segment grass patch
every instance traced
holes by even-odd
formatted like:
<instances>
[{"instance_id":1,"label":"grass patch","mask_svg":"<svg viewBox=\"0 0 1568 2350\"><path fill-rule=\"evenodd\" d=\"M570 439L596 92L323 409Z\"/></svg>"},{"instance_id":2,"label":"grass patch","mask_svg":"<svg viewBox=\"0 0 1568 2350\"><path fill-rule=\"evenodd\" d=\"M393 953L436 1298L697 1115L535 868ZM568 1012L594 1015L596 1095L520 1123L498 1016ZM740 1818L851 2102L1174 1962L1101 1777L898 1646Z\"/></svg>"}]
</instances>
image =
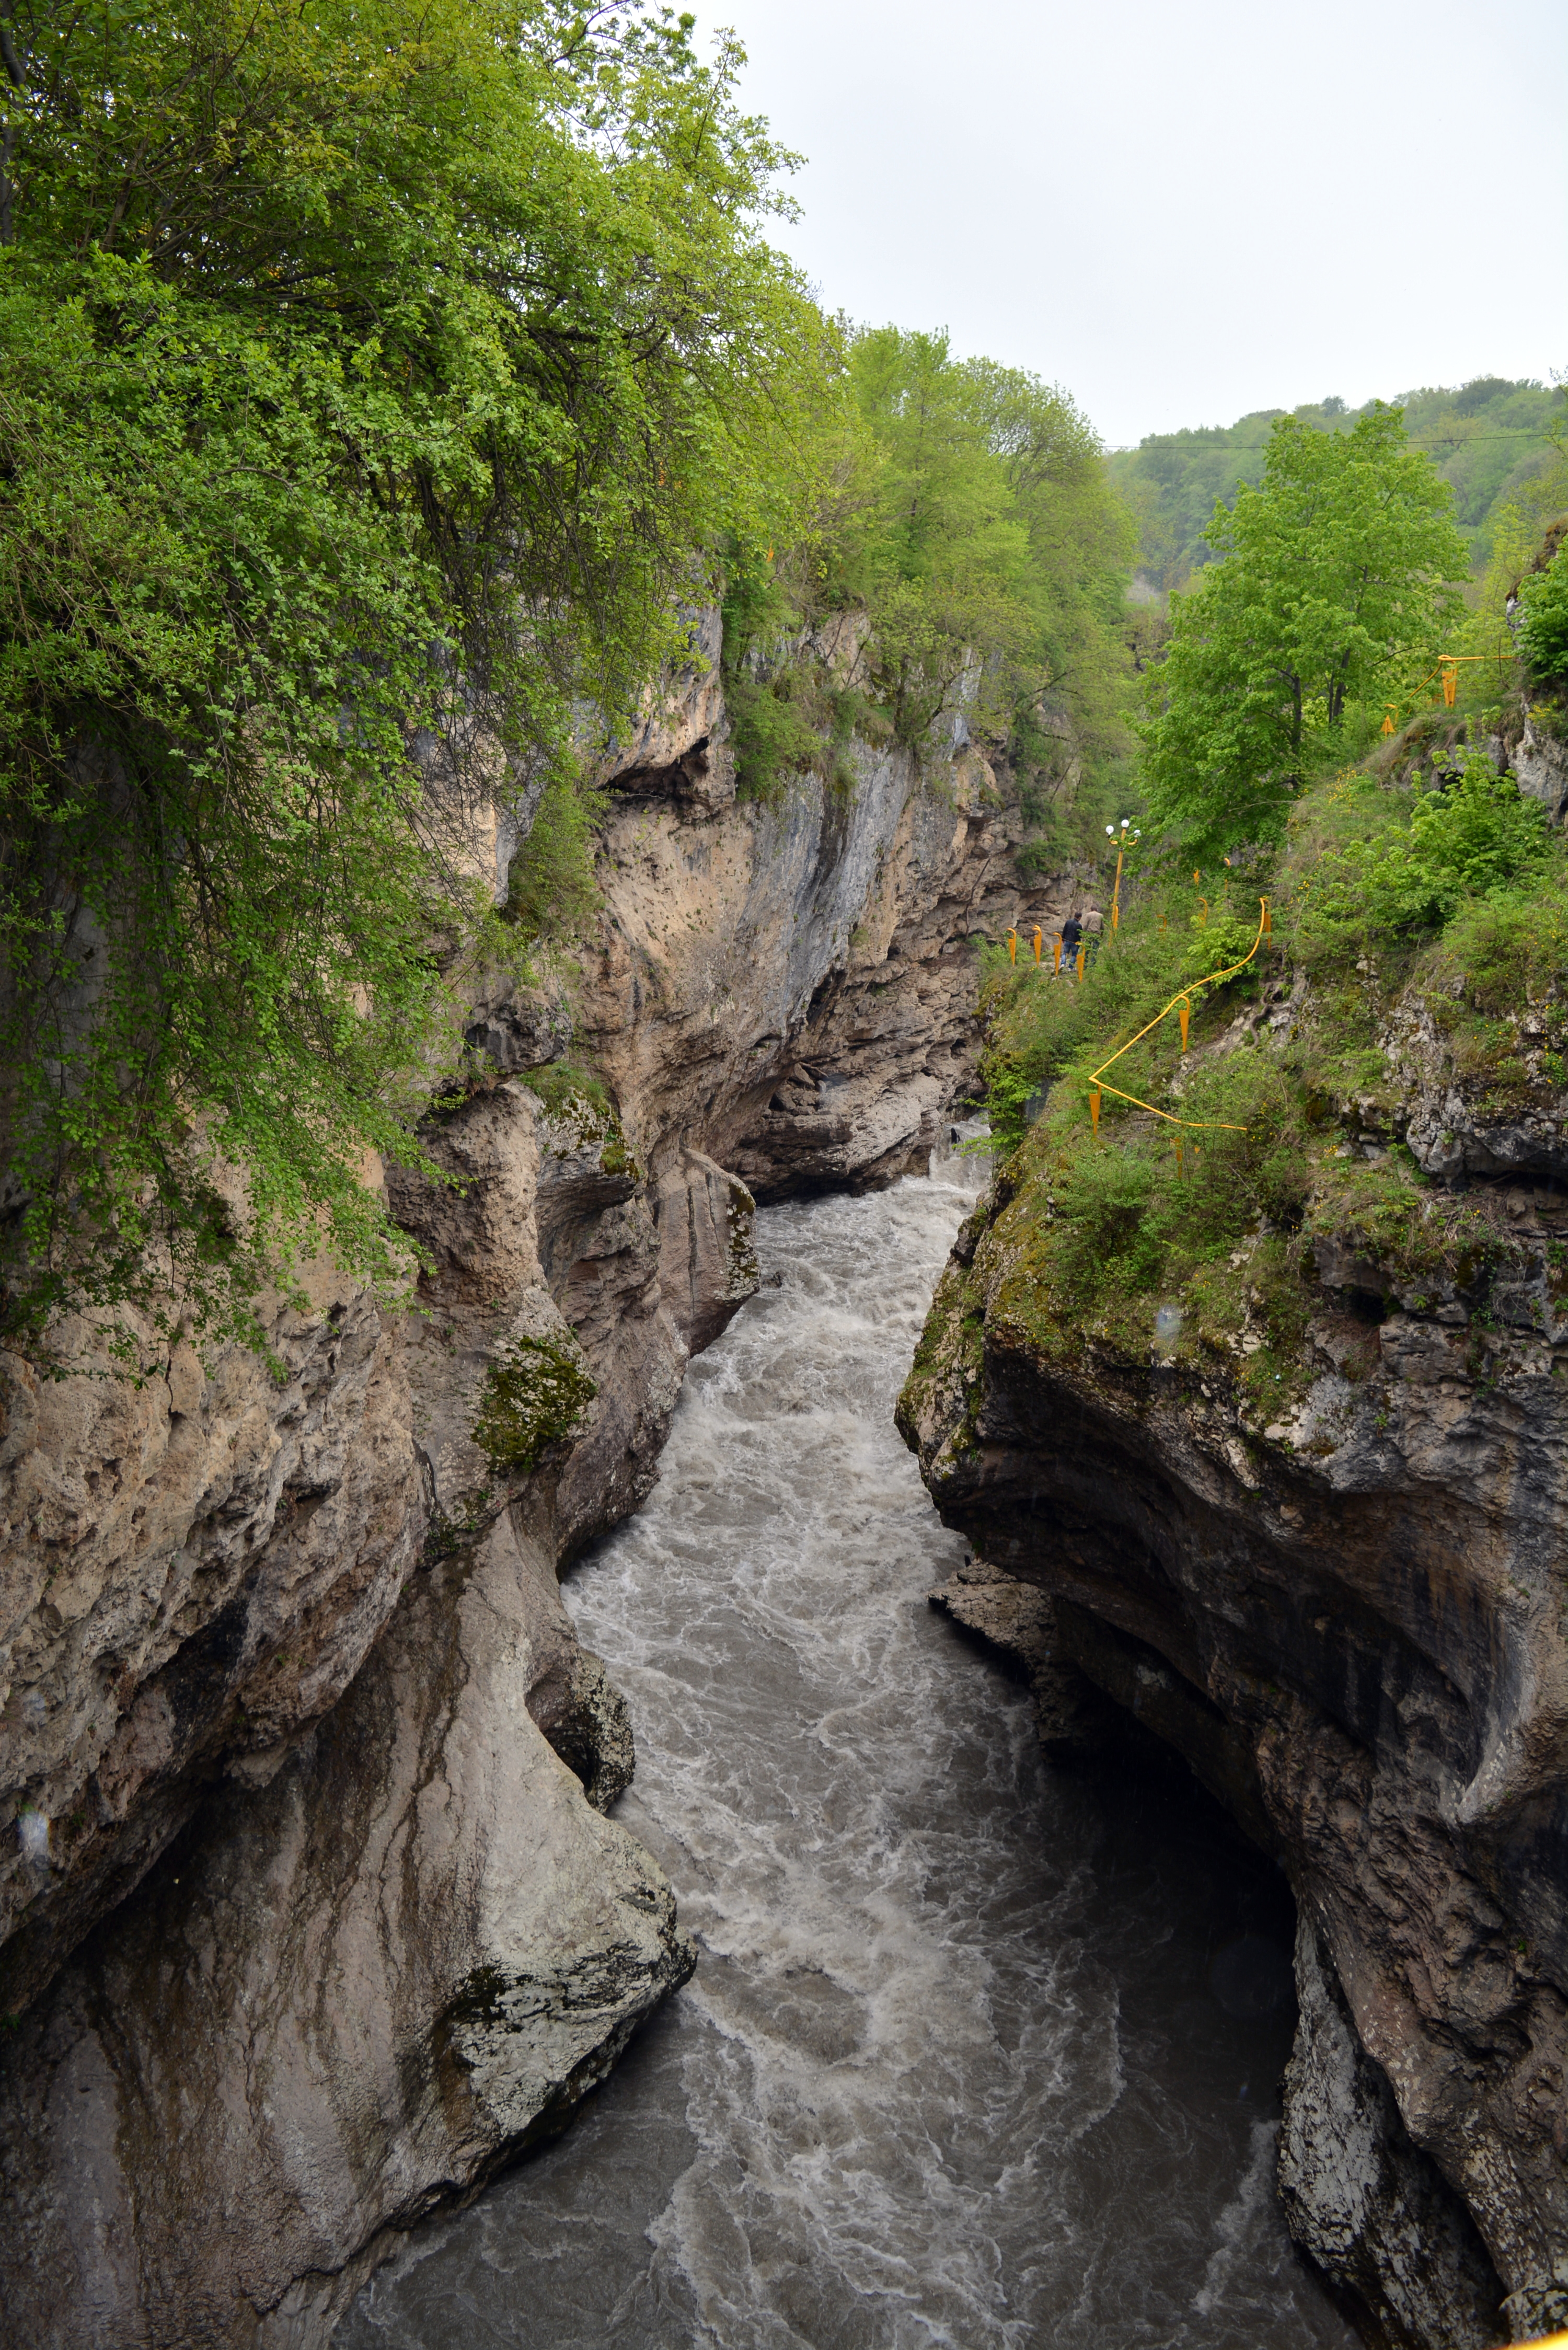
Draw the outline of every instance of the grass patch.
<instances>
[{"instance_id":1,"label":"grass patch","mask_svg":"<svg viewBox=\"0 0 1568 2350\"><path fill-rule=\"evenodd\" d=\"M563 1059L519 1073L519 1081L533 1092L553 1121L567 1131L576 1150L600 1145L599 1165L606 1174L628 1174L635 1180L642 1180L642 1170L627 1141L616 1110L600 1079L580 1066Z\"/></svg>"}]
</instances>

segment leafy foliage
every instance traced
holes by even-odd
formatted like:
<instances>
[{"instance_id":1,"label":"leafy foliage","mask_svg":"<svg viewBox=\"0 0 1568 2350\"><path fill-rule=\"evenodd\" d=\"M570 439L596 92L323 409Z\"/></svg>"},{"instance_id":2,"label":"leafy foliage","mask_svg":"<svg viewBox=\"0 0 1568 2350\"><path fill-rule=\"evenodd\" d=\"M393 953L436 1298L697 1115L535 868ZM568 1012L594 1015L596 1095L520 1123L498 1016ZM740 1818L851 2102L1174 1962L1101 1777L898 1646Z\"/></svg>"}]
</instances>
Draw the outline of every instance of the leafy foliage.
<instances>
[{"instance_id":1,"label":"leafy foliage","mask_svg":"<svg viewBox=\"0 0 1568 2350\"><path fill-rule=\"evenodd\" d=\"M1289 416L1275 422L1262 488L1241 487L1233 512L1217 507L1209 541L1224 557L1173 610L1169 650L1149 675L1144 773L1150 817L1199 850L1276 837L1314 758L1342 737L1359 704L1376 699L1390 680L1428 661L1459 598L1451 584L1467 567L1464 545L1448 515L1450 495L1426 457L1407 450L1398 412L1376 407L1345 435L1314 431Z\"/></svg>"},{"instance_id":2,"label":"leafy foliage","mask_svg":"<svg viewBox=\"0 0 1568 2350\"><path fill-rule=\"evenodd\" d=\"M1544 570L1526 576L1518 591L1521 611L1518 633L1519 650L1532 674L1539 679L1568 681L1568 565L1561 545Z\"/></svg>"},{"instance_id":3,"label":"leafy foliage","mask_svg":"<svg viewBox=\"0 0 1568 2350\"><path fill-rule=\"evenodd\" d=\"M1077 760L1126 754L1123 592L1132 525L1107 483L1098 441L1067 396L1018 371L951 358L945 337L885 328L851 338L838 398L825 401L818 430L820 500L811 536L779 554L732 547L724 604L726 685L743 791L768 799L791 773L815 772L843 786L850 734L896 739L921 758L943 758L971 737L1013 760L1040 817L1066 740Z\"/></svg>"},{"instance_id":4,"label":"leafy foliage","mask_svg":"<svg viewBox=\"0 0 1568 2350\"><path fill-rule=\"evenodd\" d=\"M1130 520L1108 487L1098 440L1067 395L1018 370L950 358L946 338L885 328L857 336L848 356L851 396L875 453L858 510L847 518L828 560L838 595L857 594L873 619L870 678L900 740L915 743L958 717L990 740L1007 740L1018 712L1052 694L1070 703L1079 739L1116 733L1122 655L1116 631L1131 540Z\"/></svg>"},{"instance_id":5,"label":"leafy foliage","mask_svg":"<svg viewBox=\"0 0 1568 2350\"><path fill-rule=\"evenodd\" d=\"M280 0L180 0L151 16L119 0L64 15L24 0L9 13L23 79L0 227L0 861L4 1328L33 1347L67 1305L167 1313L171 1284L206 1327L247 1330L255 1285L322 1246L368 1277L394 1284L408 1259L363 1177L369 1151L414 1155L410 1124L460 1055L454 995L469 952L498 952L470 827L481 801L536 827L514 870L522 937L583 919L589 806L576 781L578 713L594 706L614 725L661 659L684 645L679 595L722 538L796 528L807 500L803 421L819 392L829 337L762 232L784 154L733 103L734 45L701 64L687 18L480 0L327 0L304 16Z\"/></svg>"},{"instance_id":6,"label":"leafy foliage","mask_svg":"<svg viewBox=\"0 0 1568 2350\"><path fill-rule=\"evenodd\" d=\"M1522 796L1511 776L1500 776L1489 759L1470 753L1452 785L1417 795L1412 806L1386 807L1387 795L1362 792L1373 819L1366 834L1315 859L1297 924L1303 954L1312 961L1328 947L1365 941L1372 933L1402 933L1441 927L1467 900L1490 898L1544 875L1552 857L1547 813L1538 802Z\"/></svg>"},{"instance_id":7,"label":"leafy foliage","mask_svg":"<svg viewBox=\"0 0 1568 2350\"><path fill-rule=\"evenodd\" d=\"M511 864L503 919L529 941L576 934L586 926L599 901L592 869L593 827L602 809L601 796L584 788L572 775L556 772L545 779L522 843Z\"/></svg>"}]
</instances>

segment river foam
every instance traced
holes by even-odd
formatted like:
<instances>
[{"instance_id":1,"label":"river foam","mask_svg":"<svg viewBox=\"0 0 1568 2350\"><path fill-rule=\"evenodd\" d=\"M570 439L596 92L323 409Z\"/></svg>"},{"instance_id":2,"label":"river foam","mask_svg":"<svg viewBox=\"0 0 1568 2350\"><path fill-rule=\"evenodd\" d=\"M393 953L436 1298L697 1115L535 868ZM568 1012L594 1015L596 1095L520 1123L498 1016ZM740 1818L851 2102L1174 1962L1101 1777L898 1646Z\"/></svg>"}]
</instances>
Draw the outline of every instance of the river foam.
<instances>
[{"instance_id":1,"label":"river foam","mask_svg":"<svg viewBox=\"0 0 1568 2350\"><path fill-rule=\"evenodd\" d=\"M655 1493L566 1586L575 1621L628 1696L638 1737L638 1782L617 1812L667 1867L701 1952L698 1969L568 2130L457 2218L421 2230L338 2328L337 2350L1345 2350L1353 2337L1289 2247L1272 2193L1275 2092L1292 2027L1281 1962L1291 1924L1280 1881L1194 1794L1185 1775L1104 1785L1042 1760L1023 1694L925 1601L964 1549L938 1522L890 1422L894 1398L974 1177L973 1162L950 1158L881 1195L784 1205L758 1216L758 1255L783 1284L763 1290L689 1374Z\"/></svg>"}]
</instances>

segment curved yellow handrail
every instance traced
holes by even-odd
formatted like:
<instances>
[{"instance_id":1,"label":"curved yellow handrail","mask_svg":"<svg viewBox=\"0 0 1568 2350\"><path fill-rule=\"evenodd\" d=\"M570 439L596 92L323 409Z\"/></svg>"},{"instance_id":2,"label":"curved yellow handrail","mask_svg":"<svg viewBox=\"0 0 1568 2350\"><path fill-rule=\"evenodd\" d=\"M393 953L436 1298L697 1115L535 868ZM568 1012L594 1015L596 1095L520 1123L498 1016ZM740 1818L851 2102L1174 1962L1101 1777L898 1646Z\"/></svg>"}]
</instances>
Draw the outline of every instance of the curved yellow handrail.
<instances>
[{"instance_id":1,"label":"curved yellow handrail","mask_svg":"<svg viewBox=\"0 0 1568 2350\"><path fill-rule=\"evenodd\" d=\"M1200 1121L1179 1118L1116 1087L1102 1085L1103 1074L1180 1004L1190 1004L1191 990L1181 990L1163 1009L1089 1076L1091 1116L1096 1128L1098 1122L1098 1097L1102 1090L1142 1108L1172 1126L1195 1130L1220 1130L1245 1131L1245 1128L1228 1121ZM1193 983L1196 990L1219 985L1245 968L1253 960L1270 926L1267 900L1260 898L1260 924L1251 949L1239 962Z\"/></svg>"},{"instance_id":2,"label":"curved yellow handrail","mask_svg":"<svg viewBox=\"0 0 1568 2350\"><path fill-rule=\"evenodd\" d=\"M1413 703L1426 685L1438 678L1445 707L1456 706L1458 667L1491 661L1505 663L1517 658L1515 651L1511 649L1491 653L1468 656L1437 655L1435 668L1417 681L1405 698ZM1397 730L1391 720L1397 717L1401 704L1385 702L1386 715L1381 733L1391 735Z\"/></svg>"}]
</instances>

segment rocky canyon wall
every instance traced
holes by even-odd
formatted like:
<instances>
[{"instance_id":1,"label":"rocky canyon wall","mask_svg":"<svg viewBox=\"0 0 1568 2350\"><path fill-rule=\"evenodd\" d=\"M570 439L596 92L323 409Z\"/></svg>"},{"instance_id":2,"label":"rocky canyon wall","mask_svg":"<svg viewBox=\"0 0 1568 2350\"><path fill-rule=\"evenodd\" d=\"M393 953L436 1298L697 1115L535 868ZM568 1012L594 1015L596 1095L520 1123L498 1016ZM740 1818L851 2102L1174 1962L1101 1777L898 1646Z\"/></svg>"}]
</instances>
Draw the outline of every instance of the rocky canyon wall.
<instances>
[{"instance_id":1,"label":"rocky canyon wall","mask_svg":"<svg viewBox=\"0 0 1568 2350\"><path fill-rule=\"evenodd\" d=\"M1442 1025L1412 993L1384 1003L1365 963L1391 1076L1376 1098L1343 1101L1317 1151L1324 1166L1383 1159L1399 1139L1432 1179L1428 1218L1464 1219L1465 1241L1421 1274L1334 1222L1324 1193L1299 1244L1305 1333L1285 1403L1270 1408L1244 1376L1274 1311L1250 1269L1262 1225L1219 1271L1237 1310L1179 1346L1150 1299L1139 1344L1052 1287L1056 1164L1040 1129L1006 1165L955 1248L899 1410L941 1514L972 1539L976 1558L943 1600L1029 1670L1047 1740L1094 1752L1152 1735L1178 1753L1287 1870L1299 1904L1300 2031L1286 2085L1280 2187L1297 2239L1369 2312L1383 2340L1421 2350L1480 2350L1568 2323L1568 1639L1563 1525L1568 1493L1568 1325L1562 1307L1568 1146L1545 1023L1556 1011L1521 1007L1508 1032L1525 1075L1512 1100L1456 1057ZM1286 975L1209 1050L1251 1049L1308 1010Z\"/></svg>"},{"instance_id":2,"label":"rocky canyon wall","mask_svg":"<svg viewBox=\"0 0 1568 2350\"><path fill-rule=\"evenodd\" d=\"M603 918L576 963L536 987L499 973L472 1003L473 1088L425 1138L453 1187L386 1170L389 1203L430 1253L416 1312L392 1315L323 1266L300 1301L265 1307L276 1372L251 1353L181 1347L140 1387L103 1375L50 1383L5 1360L0 1475L6 1856L0 1872L0 2169L10 2222L0 2273L8 2338L69 2350L320 2344L398 2230L558 2125L692 1960L659 1868L603 1812L631 1773L626 1712L599 1663L576 1647L556 1588L556 1567L648 1493L684 1367L756 1285L749 1226L754 1198L888 1180L922 1161L973 1060L971 937L1047 905L1016 881L1017 812L973 749L922 776L904 753L855 747L853 786L795 778L771 806L737 803L711 619L700 663L604 771ZM560 1076L567 1050L603 1087L592 1098Z\"/></svg>"}]
</instances>

